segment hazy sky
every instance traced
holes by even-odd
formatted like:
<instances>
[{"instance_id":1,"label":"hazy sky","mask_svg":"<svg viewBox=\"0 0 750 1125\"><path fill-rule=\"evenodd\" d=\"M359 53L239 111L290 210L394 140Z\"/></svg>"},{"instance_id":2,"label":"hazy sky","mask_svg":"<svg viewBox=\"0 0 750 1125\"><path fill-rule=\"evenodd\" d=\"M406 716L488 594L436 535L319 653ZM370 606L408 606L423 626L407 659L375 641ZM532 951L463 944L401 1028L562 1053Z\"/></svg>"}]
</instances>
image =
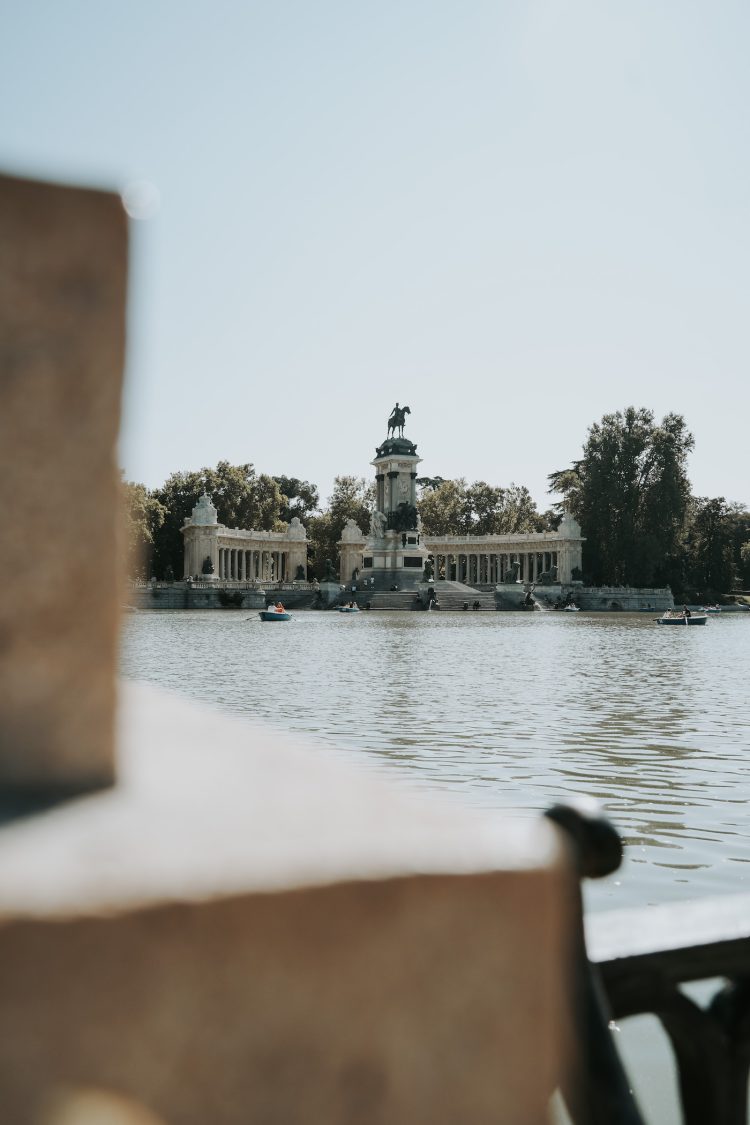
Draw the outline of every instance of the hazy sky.
<instances>
[{"instance_id":1,"label":"hazy sky","mask_svg":"<svg viewBox=\"0 0 750 1125\"><path fill-rule=\"evenodd\" d=\"M0 169L120 190L139 179L154 185L161 203L150 218L133 222L129 351L122 462L129 478L159 485L170 471L228 460L312 479L326 497L337 472L365 475L395 400L413 409L406 434L418 443L424 474L526 484L544 507L547 474L578 457L589 423L630 404L684 414L697 442L689 470L695 492L750 502L748 362L750 355L750 7L744 2L485 0L278 0L274 3L136 0L0 0Z\"/></svg>"}]
</instances>

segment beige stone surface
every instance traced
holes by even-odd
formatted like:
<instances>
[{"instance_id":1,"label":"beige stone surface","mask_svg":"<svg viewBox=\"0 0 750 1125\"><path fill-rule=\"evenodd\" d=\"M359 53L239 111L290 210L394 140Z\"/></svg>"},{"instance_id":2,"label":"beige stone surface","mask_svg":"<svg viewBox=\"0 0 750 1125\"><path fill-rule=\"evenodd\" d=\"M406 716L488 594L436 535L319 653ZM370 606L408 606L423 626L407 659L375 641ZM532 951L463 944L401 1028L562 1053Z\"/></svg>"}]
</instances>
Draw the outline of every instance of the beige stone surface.
<instances>
[{"instance_id":1,"label":"beige stone surface","mask_svg":"<svg viewBox=\"0 0 750 1125\"><path fill-rule=\"evenodd\" d=\"M7 1119L18 1125L36 1125L51 1090L86 1085L134 1100L171 1125L291 1125L295 1123L541 1125L561 1067L572 877L553 827L545 822L513 822L393 787L339 756L132 684L123 694L119 749L123 771L116 787L0 830L0 1082Z\"/></svg>"},{"instance_id":2,"label":"beige stone surface","mask_svg":"<svg viewBox=\"0 0 750 1125\"><path fill-rule=\"evenodd\" d=\"M111 781L113 774L114 675L118 597L116 579L117 478L114 457L120 410L126 290L126 222L118 196L0 176L0 468L5 510L2 539L3 580L0 586L0 786L1 790L77 790Z\"/></svg>"}]
</instances>

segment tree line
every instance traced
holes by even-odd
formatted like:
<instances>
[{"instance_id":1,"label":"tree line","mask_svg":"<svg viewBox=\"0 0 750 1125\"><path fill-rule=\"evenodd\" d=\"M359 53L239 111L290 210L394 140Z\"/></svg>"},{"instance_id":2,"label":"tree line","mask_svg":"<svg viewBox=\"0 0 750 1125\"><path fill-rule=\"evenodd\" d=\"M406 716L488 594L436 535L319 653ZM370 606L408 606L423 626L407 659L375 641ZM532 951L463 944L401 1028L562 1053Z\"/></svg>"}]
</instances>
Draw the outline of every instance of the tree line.
<instances>
[{"instance_id":1,"label":"tree line","mask_svg":"<svg viewBox=\"0 0 750 1125\"><path fill-rule=\"evenodd\" d=\"M540 513L527 488L513 483L505 488L478 481L420 477L418 507L424 535L480 535L555 530L566 507L579 520L585 540L583 551L583 579L594 585L669 585L679 598L706 599L737 587L750 588L750 513L745 505L691 494L685 463L695 442L680 415L670 414L657 423L651 410L631 408L606 416L590 427L580 460L549 475L550 492L563 498ZM283 475L257 474L252 464L234 465L222 460L215 468L175 472L160 487L151 490L136 482L123 482L127 524L127 567L130 577L169 579L182 576L183 541L180 530L205 488L217 509L219 522L226 526L280 532L296 515L308 529L308 574L322 579L329 563L337 567L338 543L347 519L352 519L366 533L374 503L374 486L363 478L339 475L325 506L321 506L318 488L309 481Z\"/></svg>"},{"instance_id":2,"label":"tree line","mask_svg":"<svg viewBox=\"0 0 750 1125\"><path fill-rule=\"evenodd\" d=\"M737 588L750 588L750 513L746 504L727 501L725 497L700 497L692 494L686 470L687 457L695 444L682 416L670 412L659 423L649 409L629 407L624 411L606 415L589 427L581 458L568 468L549 474L550 490L564 497L558 508L567 507L578 520L586 540L583 549L583 581L596 585L670 586L678 598L692 601L707 600Z\"/></svg>"}]
</instances>

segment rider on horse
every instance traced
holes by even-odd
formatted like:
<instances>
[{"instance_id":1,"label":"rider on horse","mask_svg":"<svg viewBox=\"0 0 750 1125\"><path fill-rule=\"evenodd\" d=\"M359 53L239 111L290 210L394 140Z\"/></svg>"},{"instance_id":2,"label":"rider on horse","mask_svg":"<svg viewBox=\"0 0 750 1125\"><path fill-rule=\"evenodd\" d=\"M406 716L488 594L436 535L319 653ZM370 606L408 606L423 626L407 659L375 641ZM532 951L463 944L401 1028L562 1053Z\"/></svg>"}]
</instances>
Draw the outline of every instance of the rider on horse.
<instances>
[{"instance_id":1,"label":"rider on horse","mask_svg":"<svg viewBox=\"0 0 750 1125\"><path fill-rule=\"evenodd\" d=\"M410 408L407 406L400 408L397 402L389 418L388 425L388 435L393 432L395 437L395 431L399 429L399 436L403 438L403 432L406 414L410 414Z\"/></svg>"}]
</instances>

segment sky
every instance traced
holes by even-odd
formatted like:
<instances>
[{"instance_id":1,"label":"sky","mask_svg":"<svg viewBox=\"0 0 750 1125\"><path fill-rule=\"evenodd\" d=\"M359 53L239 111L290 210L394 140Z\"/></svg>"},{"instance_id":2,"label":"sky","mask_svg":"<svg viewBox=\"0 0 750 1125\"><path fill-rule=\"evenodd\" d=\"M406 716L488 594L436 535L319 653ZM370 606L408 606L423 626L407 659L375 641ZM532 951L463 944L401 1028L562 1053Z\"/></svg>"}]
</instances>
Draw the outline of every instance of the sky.
<instances>
[{"instance_id":1,"label":"sky","mask_svg":"<svg viewBox=\"0 0 750 1125\"><path fill-rule=\"evenodd\" d=\"M183 0L0 0L0 171L124 192L132 217L128 352L120 460L127 477L156 487L173 471L229 461L312 480L327 498L336 474L366 475L395 401L411 406L405 434L417 443L424 475L526 485L542 509L548 507L547 474L578 458L590 424L627 405L683 414L696 440L688 469L695 493L750 503L748 362L750 358L750 6L743 2L553 0L279 0L275 3Z\"/></svg>"}]
</instances>

